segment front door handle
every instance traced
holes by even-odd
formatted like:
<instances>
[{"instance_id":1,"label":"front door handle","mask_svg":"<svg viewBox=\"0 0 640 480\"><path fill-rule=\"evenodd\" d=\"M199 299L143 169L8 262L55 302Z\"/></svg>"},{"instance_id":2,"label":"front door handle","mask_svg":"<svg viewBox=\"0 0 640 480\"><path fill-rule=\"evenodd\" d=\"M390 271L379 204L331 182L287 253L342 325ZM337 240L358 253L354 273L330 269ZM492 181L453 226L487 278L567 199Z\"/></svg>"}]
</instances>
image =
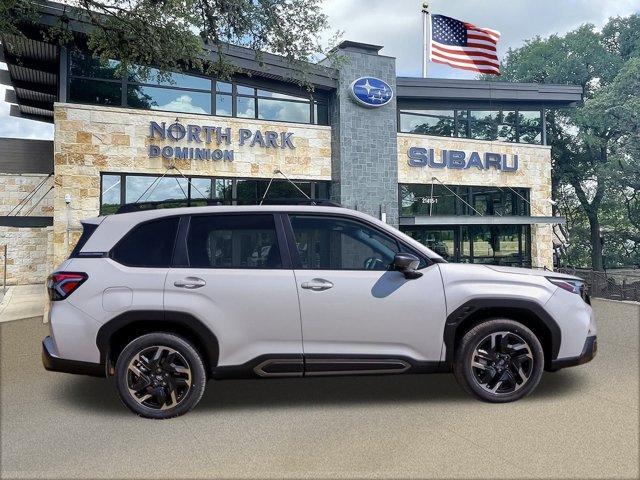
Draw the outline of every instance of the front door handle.
<instances>
[{"instance_id":1,"label":"front door handle","mask_svg":"<svg viewBox=\"0 0 640 480\"><path fill-rule=\"evenodd\" d=\"M321 291L329 289L335 285L333 283L327 280L319 278L315 278L310 281L301 283L301 288L316 291Z\"/></svg>"},{"instance_id":2,"label":"front door handle","mask_svg":"<svg viewBox=\"0 0 640 480\"><path fill-rule=\"evenodd\" d=\"M202 287L206 285L206 281L200 278L196 277L187 277L182 280L178 280L174 282L174 286L176 287L190 289L194 289Z\"/></svg>"}]
</instances>

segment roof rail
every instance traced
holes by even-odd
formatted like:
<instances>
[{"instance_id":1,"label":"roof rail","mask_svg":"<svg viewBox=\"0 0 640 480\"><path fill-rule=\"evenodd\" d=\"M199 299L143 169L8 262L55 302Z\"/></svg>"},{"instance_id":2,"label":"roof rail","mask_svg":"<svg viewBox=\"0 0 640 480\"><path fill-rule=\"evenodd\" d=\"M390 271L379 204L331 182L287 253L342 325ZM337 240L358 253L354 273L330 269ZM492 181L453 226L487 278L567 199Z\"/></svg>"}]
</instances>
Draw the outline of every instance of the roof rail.
<instances>
[{"instance_id":1,"label":"roof rail","mask_svg":"<svg viewBox=\"0 0 640 480\"><path fill-rule=\"evenodd\" d=\"M218 205L228 204L229 200L220 198L210 199L200 198L187 200L189 199L180 198L178 199L169 199L158 201L148 201L131 203L127 203L120 206L115 213L116 214L126 213L165 208L175 208L195 206L220 206Z\"/></svg>"},{"instance_id":2,"label":"roof rail","mask_svg":"<svg viewBox=\"0 0 640 480\"><path fill-rule=\"evenodd\" d=\"M229 200L221 198L208 199L200 198L187 200L188 199L169 199L158 201L148 201L124 204L119 207L115 213L118 214L157 209L204 206L213 206L230 205ZM274 198L272 199L265 199L263 205L303 205L318 206L343 207L338 203L324 199L290 198Z\"/></svg>"},{"instance_id":3,"label":"roof rail","mask_svg":"<svg viewBox=\"0 0 640 480\"><path fill-rule=\"evenodd\" d=\"M281 198L265 199L262 205L307 205L314 206L337 207L342 207L342 205L336 202L326 199L312 199L301 197L303 198Z\"/></svg>"}]
</instances>

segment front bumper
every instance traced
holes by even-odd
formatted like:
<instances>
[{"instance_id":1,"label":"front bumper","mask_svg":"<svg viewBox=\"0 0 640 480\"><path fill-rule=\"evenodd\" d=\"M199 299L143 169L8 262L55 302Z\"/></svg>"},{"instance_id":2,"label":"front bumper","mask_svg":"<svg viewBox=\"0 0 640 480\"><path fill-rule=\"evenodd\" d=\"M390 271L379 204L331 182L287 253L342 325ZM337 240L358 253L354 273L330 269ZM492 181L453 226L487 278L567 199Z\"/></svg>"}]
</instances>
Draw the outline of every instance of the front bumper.
<instances>
[{"instance_id":1,"label":"front bumper","mask_svg":"<svg viewBox=\"0 0 640 480\"><path fill-rule=\"evenodd\" d=\"M106 373L105 366L101 364L72 360L61 358L56 354L55 346L52 337L46 336L42 343L42 360L45 370L52 371L100 377L105 377Z\"/></svg>"},{"instance_id":2,"label":"front bumper","mask_svg":"<svg viewBox=\"0 0 640 480\"><path fill-rule=\"evenodd\" d=\"M594 335L586 338L582 352L579 356L552 360L550 369L548 370L555 371L564 368L574 366L581 365L590 361L594 358L597 352L597 337Z\"/></svg>"}]
</instances>

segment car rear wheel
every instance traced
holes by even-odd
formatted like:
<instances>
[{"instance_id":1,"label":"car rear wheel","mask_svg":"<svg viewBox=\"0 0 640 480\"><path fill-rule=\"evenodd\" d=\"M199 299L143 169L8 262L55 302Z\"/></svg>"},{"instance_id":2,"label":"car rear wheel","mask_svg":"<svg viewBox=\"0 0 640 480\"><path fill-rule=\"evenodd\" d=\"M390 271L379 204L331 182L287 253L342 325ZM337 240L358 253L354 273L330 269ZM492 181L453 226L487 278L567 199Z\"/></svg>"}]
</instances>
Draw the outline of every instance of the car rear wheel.
<instances>
[{"instance_id":1,"label":"car rear wheel","mask_svg":"<svg viewBox=\"0 0 640 480\"><path fill-rule=\"evenodd\" d=\"M175 335L166 333L151 333L137 338L127 345L119 356L116 365L116 381L118 392L123 403L135 413L146 418L163 419L175 417L188 412L199 402L204 391L206 377L204 365L200 356L194 347L184 339Z\"/></svg>"},{"instance_id":2,"label":"car rear wheel","mask_svg":"<svg viewBox=\"0 0 640 480\"><path fill-rule=\"evenodd\" d=\"M464 335L456 352L454 367L454 373L459 383L470 393L483 400L497 403L508 402L520 399L533 391L539 382L544 368L544 354L540 342L533 332L525 326L515 321L506 319L492 319L477 325Z\"/></svg>"}]
</instances>

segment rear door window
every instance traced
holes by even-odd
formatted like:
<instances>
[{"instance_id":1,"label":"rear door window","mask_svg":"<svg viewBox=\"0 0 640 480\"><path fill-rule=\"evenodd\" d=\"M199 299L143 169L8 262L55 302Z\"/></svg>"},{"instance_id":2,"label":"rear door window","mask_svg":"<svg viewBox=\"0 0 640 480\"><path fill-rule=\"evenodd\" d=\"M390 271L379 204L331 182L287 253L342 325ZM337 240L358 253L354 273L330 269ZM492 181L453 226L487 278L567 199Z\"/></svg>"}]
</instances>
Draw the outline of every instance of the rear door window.
<instances>
[{"instance_id":1,"label":"rear door window","mask_svg":"<svg viewBox=\"0 0 640 480\"><path fill-rule=\"evenodd\" d=\"M180 217L170 217L143 223L133 228L113 249L110 257L117 262L127 266L161 268L170 266Z\"/></svg>"},{"instance_id":2,"label":"rear door window","mask_svg":"<svg viewBox=\"0 0 640 480\"><path fill-rule=\"evenodd\" d=\"M259 269L276 269L283 268L273 215L211 215L195 216L191 218L189 230L187 237L187 248L190 266L200 268Z\"/></svg>"}]
</instances>

